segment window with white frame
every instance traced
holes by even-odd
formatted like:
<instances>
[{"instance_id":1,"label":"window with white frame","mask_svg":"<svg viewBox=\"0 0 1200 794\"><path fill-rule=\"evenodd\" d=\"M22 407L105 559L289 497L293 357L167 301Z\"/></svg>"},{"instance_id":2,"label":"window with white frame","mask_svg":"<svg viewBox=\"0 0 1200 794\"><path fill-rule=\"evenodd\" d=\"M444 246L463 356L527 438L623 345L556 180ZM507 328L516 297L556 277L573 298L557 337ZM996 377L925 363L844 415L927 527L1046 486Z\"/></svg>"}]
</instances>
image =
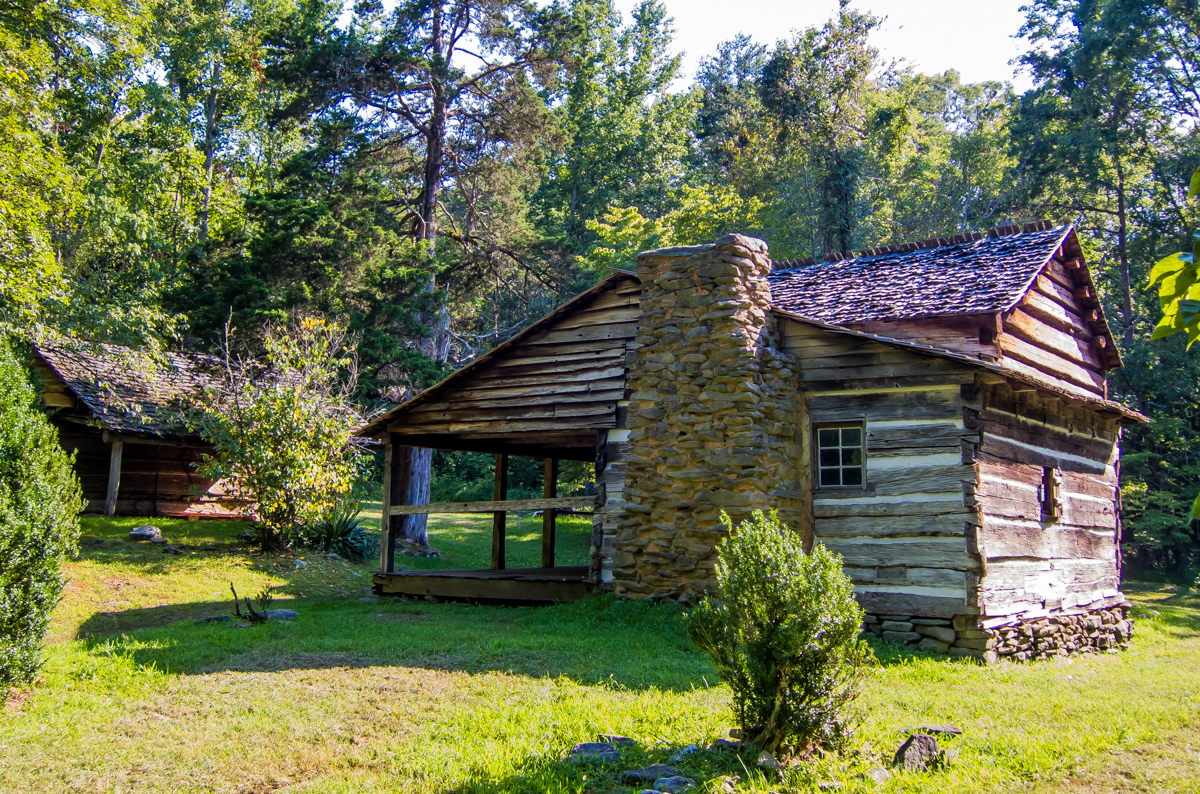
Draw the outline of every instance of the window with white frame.
<instances>
[{"instance_id":1,"label":"window with white frame","mask_svg":"<svg viewBox=\"0 0 1200 794\"><path fill-rule=\"evenodd\" d=\"M816 448L819 488L836 488L845 487L862 488L865 484L864 428L862 423L853 424L825 425L816 427Z\"/></svg>"}]
</instances>

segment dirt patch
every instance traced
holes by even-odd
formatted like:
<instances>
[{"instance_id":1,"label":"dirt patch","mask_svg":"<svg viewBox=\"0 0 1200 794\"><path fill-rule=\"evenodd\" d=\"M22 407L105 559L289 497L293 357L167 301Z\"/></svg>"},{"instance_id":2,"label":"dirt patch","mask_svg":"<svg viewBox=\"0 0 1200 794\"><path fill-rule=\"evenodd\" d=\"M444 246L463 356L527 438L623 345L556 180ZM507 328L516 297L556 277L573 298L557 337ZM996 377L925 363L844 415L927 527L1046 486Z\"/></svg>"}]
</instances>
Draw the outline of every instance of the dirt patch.
<instances>
[{"instance_id":1,"label":"dirt patch","mask_svg":"<svg viewBox=\"0 0 1200 794\"><path fill-rule=\"evenodd\" d=\"M303 653L281 654L251 650L230 657L220 664L201 670L201 674L209 674L217 672L279 672L287 670L321 670L345 668L361 668L374 666L379 663L374 660L349 653Z\"/></svg>"},{"instance_id":2,"label":"dirt patch","mask_svg":"<svg viewBox=\"0 0 1200 794\"><path fill-rule=\"evenodd\" d=\"M1077 794L1107 794L1111 792L1119 794L1167 794L1171 792L1196 792L1197 769L1200 769L1200 726L1190 726L1159 742L1151 742L1118 749L1092 762L1087 768L1063 781L1039 787L1037 791L1059 791Z\"/></svg>"}]
</instances>

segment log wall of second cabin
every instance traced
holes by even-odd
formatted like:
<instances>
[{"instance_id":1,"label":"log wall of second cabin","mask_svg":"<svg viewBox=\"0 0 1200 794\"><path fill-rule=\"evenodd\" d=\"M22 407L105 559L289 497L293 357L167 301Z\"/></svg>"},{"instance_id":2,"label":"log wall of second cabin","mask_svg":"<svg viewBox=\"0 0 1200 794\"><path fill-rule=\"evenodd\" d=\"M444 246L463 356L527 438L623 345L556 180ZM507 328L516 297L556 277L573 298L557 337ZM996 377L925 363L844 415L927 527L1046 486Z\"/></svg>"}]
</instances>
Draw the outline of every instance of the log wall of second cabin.
<instances>
[{"instance_id":1,"label":"log wall of second cabin","mask_svg":"<svg viewBox=\"0 0 1200 794\"><path fill-rule=\"evenodd\" d=\"M552 322L548 327L519 343L463 381L407 411L403 420L388 428L398 442L406 435L454 434L464 438L493 438L500 441L519 433L565 433L614 428L617 403L624 399L627 378L626 345L637 333L640 286L634 278L616 279L611 287L600 292L594 299Z\"/></svg>"},{"instance_id":2,"label":"log wall of second cabin","mask_svg":"<svg viewBox=\"0 0 1200 794\"><path fill-rule=\"evenodd\" d=\"M194 467L210 449L202 446L126 442L123 446L121 471L116 508L117 515L238 517L244 512L240 503L227 498L221 485L199 475ZM103 440L102 431L96 428L60 421L55 423L59 433L59 441L64 450L75 455L75 470L80 481L87 512L102 512L105 504L112 446Z\"/></svg>"},{"instance_id":3,"label":"log wall of second cabin","mask_svg":"<svg viewBox=\"0 0 1200 794\"><path fill-rule=\"evenodd\" d=\"M1118 426L1086 408L1066 406L1061 401L1042 398L1032 391L1015 393L1005 384L987 387L982 411L968 415L968 424L982 435L975 457L978 476L973 496L983 518L975 542L988 570L980 593L984 616L1016 616L1028 618L1065 609L1109 607L1119 602ZM1044 514L1043 490L1048 468L1059 476L1061 516Z\"/></svg>"},{"instance_id":4,"label":"log wall of second cabin","mask_svg":"<svg viewBox=\"0 0 1200 794\"><path fill-rule=\"evenodd\" d=\"M814 538L842 556L864 610L873 615L943 618L977 613L978 583L983 570L979 557L968 549L968 530L979 521L977 510L966 504L965 493L975 477L965 450L978 440L978 432L964 426L964 409L981 406L974 392L975 374L961 364L787 320L782 323L783 348L800 362L800 388L806 404L805 447L811 457L815 425L863 422L866 434L866 487L861 489L825 489L813 486Z\"/></svg>"}]
</instances>

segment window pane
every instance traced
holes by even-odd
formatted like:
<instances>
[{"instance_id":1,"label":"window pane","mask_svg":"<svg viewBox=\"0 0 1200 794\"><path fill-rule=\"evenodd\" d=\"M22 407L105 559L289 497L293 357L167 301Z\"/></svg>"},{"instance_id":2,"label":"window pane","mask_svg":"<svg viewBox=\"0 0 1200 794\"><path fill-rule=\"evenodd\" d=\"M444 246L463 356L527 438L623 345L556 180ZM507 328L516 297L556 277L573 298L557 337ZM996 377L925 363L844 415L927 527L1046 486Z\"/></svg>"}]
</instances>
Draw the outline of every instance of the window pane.
<instances>
[{"instance_id":1,"label":"window pane","mask_svg":"<svg viewBox=\"0 0 1200 794\"><path fill-rule=\"evenodd\" d=\"M862 465L862 456L860 447L841 450L841 464L847 466L855 466L857 467Z\"/></svg>"},{"instance_id":2,"label":"window pane","mask_svg":"<svg viewBox=\"0 0 1200 794\"><path fill-rule=\"evenodd\" d=\"M838 469L820 469L820 484L823 486L836 486L841 484Z\"/></svg>"},{"instance_id":3,"label":"window pane","mask_svg":"<svg viewBox=\"0 0 1200 794\"><path fill-rule=\"evenodd\" d=\"M821 449L819 455L819 462L821 466L837 466L839 463L839 450L835 448L831 449Z\"/></svg>"},{"instance_id":4,"label":"window pane","mask_svg":"<svg viewBox=\"0 0 1200 794\"><path fill-rule=\"evenodd\" d=\"M862 468L848 468L842 470L842 484L848 486L862 486Z\"/></svg>"},{"instance_id":5,"label":"window pane","mask_svg":"<svg viewBox=\"0 0 1200 794\"><path fill-rule=\"evenodd\" d=\"M821 429L818 433L818 443L819 447L833 447L838 445L838 431L835 429Z\"/></svg>"},{"instance_id":6,"label":"window pane","mask_svg":"<svg viewBox=\"0 0 1200 794\"><path fill-rule=\"evenodd\" d=\"M841 431L841 442L842 446L857 446L861 447L861 428L843 428Z\"/></svg>"}]
</instances>

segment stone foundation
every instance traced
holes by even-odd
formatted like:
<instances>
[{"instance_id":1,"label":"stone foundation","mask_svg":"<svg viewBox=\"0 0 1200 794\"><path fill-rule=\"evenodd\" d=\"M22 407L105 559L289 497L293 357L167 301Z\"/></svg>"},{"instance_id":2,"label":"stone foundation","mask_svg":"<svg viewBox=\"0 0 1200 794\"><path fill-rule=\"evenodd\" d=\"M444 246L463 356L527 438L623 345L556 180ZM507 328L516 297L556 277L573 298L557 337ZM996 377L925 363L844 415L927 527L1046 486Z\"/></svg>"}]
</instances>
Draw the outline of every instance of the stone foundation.
<instances>
[{"instance_id":1,"label":"stone foundation","mask_svg":"<svg viewBox=\"0 0 1200 794\"><path fill-rule=\"evenodd\" d=\"M984 628L984 620L977 616L956 616L952 620L898 615L866 615L864 630L889 641L923 651L977 659L991 664L1002 658L1020 661L1081 653L1113 651L1126 648L1133 632L1133 620L1129 616L1130 606L1127 601L1092 610L1073 610L1026 620L1017 618Z\"/></svg>"}]
</instances>

